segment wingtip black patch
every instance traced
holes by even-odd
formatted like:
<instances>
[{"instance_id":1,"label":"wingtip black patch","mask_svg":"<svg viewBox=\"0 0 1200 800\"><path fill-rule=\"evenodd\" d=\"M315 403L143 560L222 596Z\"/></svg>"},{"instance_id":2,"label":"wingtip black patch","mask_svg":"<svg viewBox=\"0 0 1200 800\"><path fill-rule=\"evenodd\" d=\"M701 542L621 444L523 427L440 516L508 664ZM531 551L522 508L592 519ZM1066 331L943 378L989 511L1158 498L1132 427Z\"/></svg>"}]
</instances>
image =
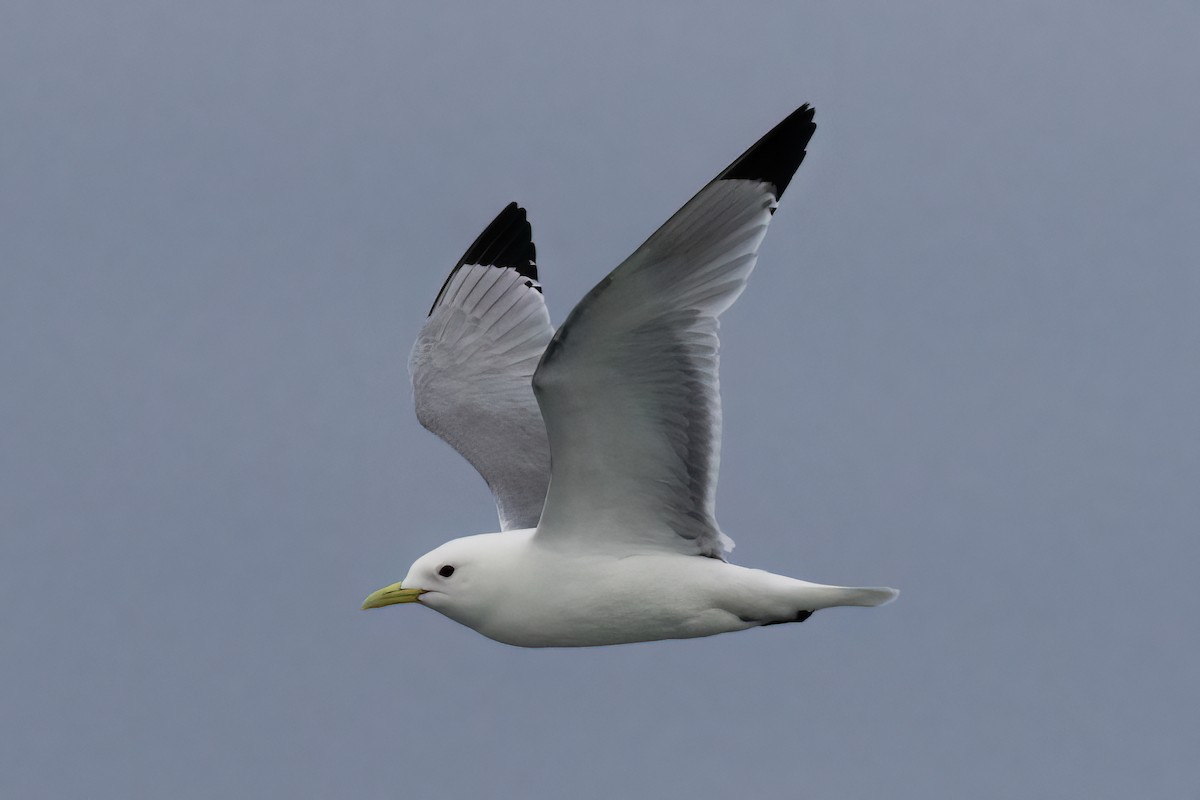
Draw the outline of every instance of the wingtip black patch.
<instances>
[{"instance_id":1,"label":"wingtip black patch","mask_svg":"<svg viewBox=\"0 0 1200 800\"><path fill-rule=\"evenodd\" d=\"M522 276L534 282L531 286L540 292L536 263L536 248L532 238L532 229L527 217L526 210L514 201L509 203L488 225L467 250L446 279L429 311L430 315L435 310L459 268L465 265L491 266L514 269Z\"/></svg>"},{"instance_id":2,"label":"wingtip black patch","mask_svg":"<svg viewBox=\"0 0 1200 800\"><path fill-rule=\"evenodd\" d=\"M717 179L735 179L758 180L773 184L776 188L776 199L781 197L806 155L806 147L817 127L813 121L815 110L805 103L763 136L719 175Z\"/></svg>"},{"instance_id":3,"label":"wingtip black patch","mask_svg":"<svg viewBox=\"0 0 1200 800\"><path fill-rule=\"evenodd\" d=\"M532 230L527 218L526 210L515 202L510 202L484 230L463 255L458 264L505 267L515 269L523 276L537 280L536 261L536 249L532 239Z\"/></svg>"}]
</instances>

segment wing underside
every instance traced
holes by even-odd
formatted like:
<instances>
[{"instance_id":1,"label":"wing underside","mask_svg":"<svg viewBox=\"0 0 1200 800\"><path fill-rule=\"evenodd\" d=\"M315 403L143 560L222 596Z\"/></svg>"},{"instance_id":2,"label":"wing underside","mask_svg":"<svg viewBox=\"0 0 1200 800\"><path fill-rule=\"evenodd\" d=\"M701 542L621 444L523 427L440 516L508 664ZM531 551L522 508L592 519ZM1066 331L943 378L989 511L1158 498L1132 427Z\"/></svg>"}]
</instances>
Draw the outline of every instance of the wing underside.
<instances>
[{"instance_id":1,"label":"wing underside","mask_svg":"<svg viewBox=\"0 0 1200 800\"><path fill-rule=\"evenodd\" d=\"M537 280L535 251L525 211L513 202L488 226L455 267L441 289L409 359L417 417L422 425L452 446L476 468L494 494L502 530L535 527L540 516L549 478L549 453L544 424L531 389L531 377L554 331Z\"/></svg>"}]
</instances>

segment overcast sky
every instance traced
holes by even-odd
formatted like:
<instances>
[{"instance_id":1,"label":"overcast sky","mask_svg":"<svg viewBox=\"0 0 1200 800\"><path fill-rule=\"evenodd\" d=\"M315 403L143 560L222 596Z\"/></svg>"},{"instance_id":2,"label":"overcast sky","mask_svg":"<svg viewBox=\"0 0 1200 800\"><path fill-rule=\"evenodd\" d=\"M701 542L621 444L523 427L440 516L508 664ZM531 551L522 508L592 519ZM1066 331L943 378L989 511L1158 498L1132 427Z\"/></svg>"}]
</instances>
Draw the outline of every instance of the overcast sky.
<instances>
[{"instance_id":1,"label":"overcast sky","mask_svg":"<svg viewBox=\"0 0 1200 800\"><path fill-rule=\"evenodd\" d=\"M1200 780L1196 751L1200 530L1200 94L1200 6L1193 2L663 3L418 5L380 0L180 3L8 0L0 33L0 790L5 798L1193 797ZM551 317L559 322L579 298L731 159L803 101L815 104L818 131L767 236L751 286L723 319L725 432L718 513L740 563L822 582L899 587L903 595L886 609L830 609L803 623L705 639L600 649L529 651L499 645L424 609L357 610L366 593L403 577L413 559L451 537L496 529L494 506L470 466L415 422L406 372L407 351L445 274L490 218L514 198L529 208Z\"/></svg>"}]
</instances>

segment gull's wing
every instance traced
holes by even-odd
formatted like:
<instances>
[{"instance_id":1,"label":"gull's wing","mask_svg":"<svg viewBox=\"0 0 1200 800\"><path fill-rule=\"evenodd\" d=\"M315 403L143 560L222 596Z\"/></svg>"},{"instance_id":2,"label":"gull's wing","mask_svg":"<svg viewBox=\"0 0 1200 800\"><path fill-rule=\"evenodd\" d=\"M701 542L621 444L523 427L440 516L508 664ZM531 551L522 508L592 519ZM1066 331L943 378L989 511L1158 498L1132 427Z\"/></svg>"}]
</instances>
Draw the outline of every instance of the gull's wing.
<instances>
[{"instance_id":1,"label":"gull's wing","mask_svg":"<svg viewBox=\"0 0 1200 800\"><path fill-rule=\"evenodd\" d=\"M532 381L551 443L552 479L537 533L538 539L633 552L653 548L722 558L733 543L720 533L714 514L721 422L718 382L718 315L731 305L744 288L776 204L802 160L814 129L813 111L806 104L770 131L688 202L576 306L551 341Z\"/></svg>"},{"instance_id":2,"label":"gull's wing","mask_svg":"<svg viewBox=\"0 0 1200 800\"><path fill-rule=\"evenodd\" d=\"M444 283L413 348L409 363L417 415L422 425L451 445L475 467L494 494L502 530L535 527L539 519L549 478L549 452L544 425L530 386L532 375L554 331L537 280L535 248L525 210L511 202L469 248Z\"/></svg>"}]
</instances>

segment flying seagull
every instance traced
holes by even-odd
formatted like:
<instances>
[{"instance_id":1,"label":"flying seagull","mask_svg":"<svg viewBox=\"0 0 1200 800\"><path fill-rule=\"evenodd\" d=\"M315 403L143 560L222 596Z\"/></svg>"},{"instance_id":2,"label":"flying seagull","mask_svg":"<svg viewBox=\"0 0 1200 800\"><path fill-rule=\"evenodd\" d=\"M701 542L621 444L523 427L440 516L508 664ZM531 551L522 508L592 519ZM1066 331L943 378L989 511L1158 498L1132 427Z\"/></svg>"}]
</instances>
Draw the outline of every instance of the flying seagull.
<instances>
[{"instance_id":1,"label":"flying seagull","mask_svg":"<svg viewBox=\"0 0 1200 800\"><path fill-rule=\"evenodd\" d=\"M744 289L768 225L815 129L812 107L795 110L719 174L577 304L557 331L552 328L537 278L535 250L525 211L513 202L484 230L449 275L415 344L410 364L419 421L469 460L494 492L502 531L454 539L417 559L403 580L367 596L363 609L411 602L424 605L499 642L528 647L589 646L704 636L805 619L817 610L838 606L878 606L895 598L896 590L821 585L727 563L732 541L720 531L714 515L721 421L718 381L718 317Z\"/></svg>"}]
</instances>

